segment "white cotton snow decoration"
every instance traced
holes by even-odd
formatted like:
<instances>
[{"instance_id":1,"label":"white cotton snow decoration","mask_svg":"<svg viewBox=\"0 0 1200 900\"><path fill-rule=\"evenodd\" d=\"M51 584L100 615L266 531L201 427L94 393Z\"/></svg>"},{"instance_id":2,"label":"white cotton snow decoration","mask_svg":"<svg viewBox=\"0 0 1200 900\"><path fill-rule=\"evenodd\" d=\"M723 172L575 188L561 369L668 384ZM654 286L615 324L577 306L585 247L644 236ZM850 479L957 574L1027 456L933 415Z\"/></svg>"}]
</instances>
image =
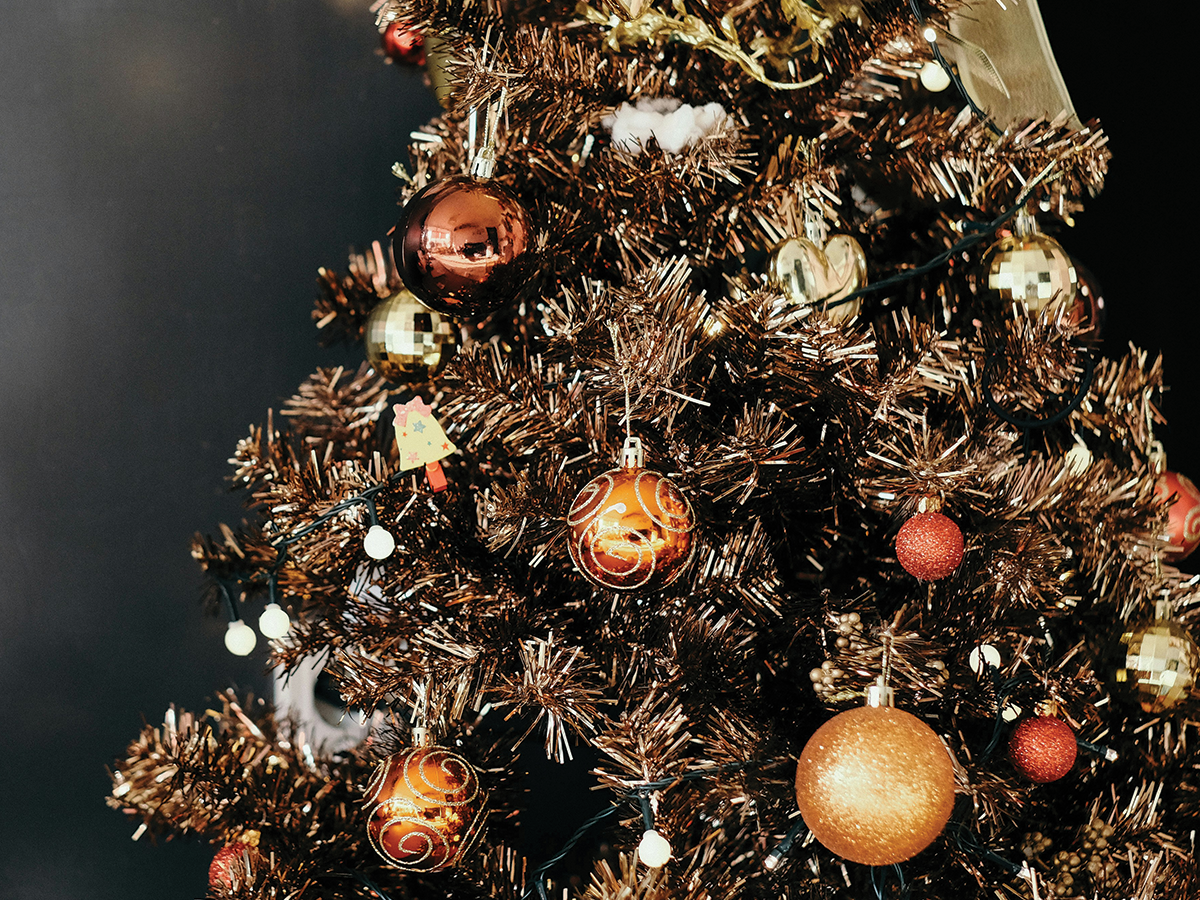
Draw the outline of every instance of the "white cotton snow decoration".
<instances>
[{"instance_id":1,"label":"white cotton snow decoration","mask_svg":"<svg viewBox=\"0 0 1200 900\"><path fill-rule=\"evenodd\" d=\"M602 125L612 134L612 145L638 156L652 136L666 153L679 154L706 136L728 125L729 116L719 103L713 102L700 107L684 104L676 98L638 99L636 106L624 102L615 112L602 119Z\"/></svg>"}]
</instances>

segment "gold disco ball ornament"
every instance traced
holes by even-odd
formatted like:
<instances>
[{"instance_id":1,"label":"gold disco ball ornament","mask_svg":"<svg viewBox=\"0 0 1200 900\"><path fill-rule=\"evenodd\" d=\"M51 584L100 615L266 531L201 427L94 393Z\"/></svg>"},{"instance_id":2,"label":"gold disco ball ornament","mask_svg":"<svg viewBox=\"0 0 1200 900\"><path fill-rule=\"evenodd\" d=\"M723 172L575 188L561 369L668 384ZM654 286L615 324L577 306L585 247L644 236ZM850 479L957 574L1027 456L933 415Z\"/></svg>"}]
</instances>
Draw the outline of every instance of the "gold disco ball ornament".
<instances>
[{"instance_id":1,"label":"gold disco ball ornament","mask_svg":"<svg viewBox=\"0 0 1200 900\"><path fill-rule=\"evenodd\" d=\"M1169 605L1160 601L1155 621L1128 628L1118 637L1113 681L1118 693L1131 702L1137 702L1145 713L1160 714L1168 711L1191 696L1200 659L1200 653L1190 634L1180 625L1170 619Z\"/></svg>"},{"instance_id":2,"label":"gold disco ball ornament","mask_svg":"<svg viewBox=\"0 0 1200 900\"><path fill-rule=\"evenodd\" d=\"M458 328L452 320L423 305L407 289L401 289L374 307L368 317L364 331L364 340L367 359L377 373L390 382L422 382L434 378L455 354L458 346Z\"/></svg>"},{"instance_id":3,"label":"gold disco ball ornament","mask_svg":"<svg viewBox=\"0 0 1200 900\"><path fill-rule=\"evenodd\" d=\"M954 806L954 770L949 751L934 731L917 717L891 706L891 690L878 684L870 690L867 706L842 712L821 726L804 747L796 768L796 798L803 821L821 844L840 857L863 865L882 866L905 861L928 847L945 828Z\"/></svg>"},{"instance_id":4,"label":"gold disco ball ornament","mask_svg":"<svg viewBox=\"0 0 1200 900\"><path fill-rule=\"evenodd\" d=\"M993 245L986 254L987 286L1006 302L1020 302L1032 313L1038 313L1050 306L1071 308L1075 301L1078 278L1073 262L1060 244L1052 238L1037 231L1032 217L1019 216L1012 234L1003 237Z\"/></svg>"}]
</instances>

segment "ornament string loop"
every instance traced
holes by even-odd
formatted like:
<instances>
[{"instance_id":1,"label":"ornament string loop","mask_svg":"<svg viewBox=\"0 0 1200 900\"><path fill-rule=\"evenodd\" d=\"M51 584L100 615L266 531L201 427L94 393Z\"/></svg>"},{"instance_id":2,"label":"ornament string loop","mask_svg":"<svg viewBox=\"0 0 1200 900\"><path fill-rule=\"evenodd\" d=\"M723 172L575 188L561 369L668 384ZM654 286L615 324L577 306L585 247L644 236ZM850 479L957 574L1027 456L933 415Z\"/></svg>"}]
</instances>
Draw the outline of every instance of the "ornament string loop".
<instances>
[{"instance_id":1,"label":"ornament string loop","mask_svg":"<svg viewBox=\"0 0 1200 900\"><path fill-rule=\"evenodd\" d=\"M988 408L1006 423L1024 431L1046 428L1062 421L1079 408L1085 398L1093 380L1096 362L1092 354L1085 350L1083 354L1083 368L1074 391L1060 410L1044 417L1023 417L1004 409L995 398L992 391L992 379L994 370L999 361L999 355L991 355L986 362L980 381L981 394Z\"/></svg>"}]
</instances>

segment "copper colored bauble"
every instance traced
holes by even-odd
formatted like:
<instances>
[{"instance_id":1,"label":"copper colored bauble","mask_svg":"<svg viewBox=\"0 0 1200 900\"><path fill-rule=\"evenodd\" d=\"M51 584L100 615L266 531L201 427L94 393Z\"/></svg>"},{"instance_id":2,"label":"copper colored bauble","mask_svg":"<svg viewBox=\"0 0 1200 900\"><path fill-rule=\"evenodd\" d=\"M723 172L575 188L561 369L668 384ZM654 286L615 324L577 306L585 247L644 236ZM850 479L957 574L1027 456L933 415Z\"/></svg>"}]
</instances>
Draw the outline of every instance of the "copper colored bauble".
<instances>
[{"instance_id":1,"label":"copper colored bauble","mask_svg":"<svg viewBox=\"0 0 1200 900\"><path fill-rule=\"evenodd\" d=\"M379 375L392 382L419 382L434 378L455 354L458 344L458 328L452 321L419 303L409 291L402 289L372 308L364 328L364 344L368 362Z\"/></svg>"},{"instance_id":2,"label":"copper colored bauble","mask_svg":"<svg viewBox=\"0 0 1200 900\"><path fill-rule=\"evenodd\" d=\"M866 865L888 865L910 859L934 841L946 825L954 805L954 767L945 745L926 724L910 714L887 706L868 706L843 712L821 726L804 747L796 770L796 797L803 820L818 841L838 856Z\"/></svg>"},{"instance_id":3,"label":"copper colored bauble","mask_svg":"<svg viewBox=\"0 0 1200 900\"><path fill-rule=\"evenodd\" d=\"M1170 541L1162 557L1170 563L1178 563L1190 555L1200 543L1200 492L1189 478L1176 472L1165 471L1159 481L1157 492L1161 500L1175 494L1175 500L1171 502L1168 512L1169 517L1167 530L1164 536Z\"/></svg>"},{"instance_id":4,"label":"copper colored bauble","mask_svg":"<svg viewBox=\"0 0 1200 900\"><path fill-rule=\"evenodd\" d=\"M380 763L366 791L368 821L367 832L372 847L389 863L409 872L430 872L444 869L459 862L482 832L485 818L486 798L474 767L460 756L442 747L418 746L396 754Z\"/></svg>"},{"instance_id":5,"label":"copper colored bauble","mask_svg":"<svg viewBox=\"0 0 1200 900\"><path fill-rule=\"evenodd\" d=\"M917 578L924 581L940 580L953 572L962 561L964 550L964 542L962 532L954 521L939 512L928 512L914 515L903 524L895 538L896 555L904 569Z\"/></svg>"},{"instance_id":6,"label":"copper colored bauble","mask_svg":"<svg viewBox=\"0 0 1200 900\"><path fill-rule=\"evenodd\" d=\"M694 515L689 501L672 481L659 473L637 466L625 466L607 471L591 480L576 496L569 511L567 522L570 529L569 551L576 568L596 585L614 590L659 589L671 584L690 560L693 544Z\"/></svg>"},{"instance_id":7,"label":"copper colored bauble","mask_svg":"<svg viewBox=\"0 0 1200 900\"><path fill-rule=\"evenodd\" d=\"M249 867L259 860L259 854L255 847L241 841L234 841L219 848L211 861L208 873L208 880L210 887L232 890L236 887L248 883L251 876Z\"/></svg>"},{"instance_id":8,"label":"copper colored bauble","mask_svg":"<svg viewBox=\"0 0 1200 900\"><path fill-rule=\"evenodd\" d=\"M1048 783L1064 777L1073 767L1077 753L1077 744L1075 734L1067 723L1053 716L1034 716L1025 719L1018 724L1009 741L1009 756L1015 768L1024 776L1037 783Z\"/></svg>"},{"instance_id":9,"label":"copper colored bauble","mask_svg":"<svg viewBox=\"0 0 1200 900\"><path fill-rule=\"evenodd\" d=\"M529 276L532 266L532 230L528 214L517 198L507 188L495 182L461 175L439 180L416 193L405 206L393 236L394 257L406 286L425 305L442 313L459 316L481 316L514 298Z\"/></svg>"},{"instance_id":10,"label":"copper colored bauble","mask_svg":"<svg viewBox=\"0 0 1200 900\"><path fill-rule=\"evenodd\" d=\"M1117 640L1115 665L1112 678L1118 695L1131 702L1139 704L1144 712L1154 714L1164 713L1190 697L1200 659L1200 652L1188 632L1176 622L1161 618L1150 623L1137 625L1123 632Z\"/></svg>"},{"instance_id":11,"label":"copper colored bauble","mask_svg":"<svg viewBox=\"0 0 1200 900\"><path fill-rule=\"evenodd\" d=\"M415 66L423 66L426 60L423 37L420 32L398 21L390 23L381 34L381 43L386 56L395 62Z\"/></svg>"},{"instance_id":12,"label":"copper colored bauble","mask_svg":"<svg viewBox=\"0 0 1200 900\"><path fill-rule=\"evenodd\" d=\"M1100 285L1093 274L1084 266L1077 261L1073 261L1077 276L1077 286L1076 299L1069 316L1071 323L1080 329L1075 336L1079 340L1093 344L1098 343L1101 339L1107 315L1105 302Z\"/></svg>"}]
</instances>

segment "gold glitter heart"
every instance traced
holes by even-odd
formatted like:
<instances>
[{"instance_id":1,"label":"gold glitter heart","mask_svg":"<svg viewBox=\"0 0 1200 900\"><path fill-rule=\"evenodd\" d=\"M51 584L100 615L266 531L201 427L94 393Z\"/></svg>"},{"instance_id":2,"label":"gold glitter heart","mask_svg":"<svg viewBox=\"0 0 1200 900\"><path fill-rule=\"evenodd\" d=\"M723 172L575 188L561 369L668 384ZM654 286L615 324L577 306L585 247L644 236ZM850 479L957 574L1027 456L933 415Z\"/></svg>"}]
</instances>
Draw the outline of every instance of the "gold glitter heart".
<instances>
[{"instance_id":1,"label":"gold glitter heart","mask_svg":"<svg viewBox=\"0 0 1200 900\"><path fill-rule=\"evenodd\" d=\"M867 284L866 256L858 242L849 235L834 235L822 248L807 238L794 237L782 242L773 249L768 266L768 271L772 284L794 303L806 307L822 307L831 320L838 322L851 318L859 312L862 303L857 299L846 303L830 305Z\"/></svg>"}]
</instances>

